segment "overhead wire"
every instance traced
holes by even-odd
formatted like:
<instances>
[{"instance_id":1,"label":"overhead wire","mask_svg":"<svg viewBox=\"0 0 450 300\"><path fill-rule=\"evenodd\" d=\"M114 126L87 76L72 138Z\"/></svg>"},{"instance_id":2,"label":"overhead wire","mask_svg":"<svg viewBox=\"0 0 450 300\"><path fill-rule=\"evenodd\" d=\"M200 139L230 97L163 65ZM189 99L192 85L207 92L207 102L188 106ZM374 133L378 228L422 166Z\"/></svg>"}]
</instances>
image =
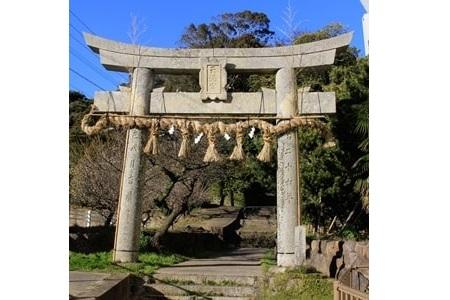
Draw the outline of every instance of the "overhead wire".
<instances>
[{"instance_id":1,"label":"overhead wire","mask_svg":"<svg viewBox=\"0 0 450 300\"><path fill-rule=\"evenodd\" d=\"M89 26L85 25L87 24L83 22L80 17L77 16L73 11L69 9L70 14L71 14L86 28L90 33L95 34L94 31L89 28Z\"/></svg>"},{"instance_id":2,"label":"overhead wire","mask_svg":"<svg viewBox=\"0 0 450 300\"><path fill-rule=\"evenodd\" d=\"M69 36L85 49L92 55L96 57L97 59L94 61L91 60L92 64L94 64L94 65L98 62L98 58L99 58L95 53L91 51L91 49L87 47L85 43L82 42L73 35L70 32ZM121 83L126 82L128 82L128 78L126 78L119 75L123 75L126 76L124 74L115 72L109 73L111 72L104 72L105 75L110 76L111 79L115 78L114 79L117 81ZM93 57L91 56L86 56L85 58L89 57Z\"/></svg>"},{"instance_id":3,"label":"overhead wire","mask_svg":"<svg viewBox=\"0 0 450 300\"><path fill-rule=\"evenodd\" d=\"M83 33L73 25L69 23L69 26L78 33L82 36L83 36Z\"/></svg>"},{"instance_id":4,"label":"overhead wire","mask_svg":"<svg viewBox=\"0 0 450 300\"><path fill-rule=\"evenodd\" d=\"M84 64L99 75L104 79L108 81L115 86L117 86L120 84L116 81L112 80L112 78L107 76L101 72L101 70L89 61L82 56L81 56L79 52L78 52L74 49L69 49L69 52Z\"/></svg>"},{"instance_id":5,"label":"overhead wire","mask_svg":"<svg viewBox=\"0 0 450 300\"><path fill-rule=\"evenodd\" d=\"M72 15L91 33L93 34L97 34L77 15L77 14L71 10L69 10ZM115 75L116 79L122 82L128 82L128 77L121 77L123 76L127 76L121 73L120 74L116 73L112 73ZM81 45L87 49L90 50L87 46L72 35L72 38L78 42ZM70 26L82 36L83 36L81 30L77 29L73 24L69 24ZM96 54L90 51L89 52L95 56ZM111 73L107 73L107 74L111 74Z\"/></svg>"},{"instance_id":6,"label":"overhead wire","mask_svg":"<svg viewBox=\"0 0 450 300\"><path fill-rule=\"evenodd\" d=\"M81 74L72 68L70 66L69 69L71 71L88 82L100 89L104 91L106 91L105 89L94 82Z\"/></svg>"},{"instance_id":7,"label":"overhead wire","mask_svg":"<svg viewBox=\"0 0 450 300\"><path fill-rule=\"evenodd\" d=\"M77 55L74 51L74 49L72 49L71 53L87 66L88 66L103 78L111 82L114 86L118 86L120 83L127 82L127 79L124 78L115 73L116 77L112 77L111 74L95 68L95 64L86 59L79 51ZM69 32L70 37L74 40L84 48L88 50L91 54L95 55L86 45ZM92 29L90 29L88 25L87 27L86 23L81 20L75 13L71 12L74 17L84 26L92 33L94 33ZM83 36L83 34L74 24L68 24L74 31ZM93 80L89 80L90 83L93 83Z\"/></svg>"}]
</instances>

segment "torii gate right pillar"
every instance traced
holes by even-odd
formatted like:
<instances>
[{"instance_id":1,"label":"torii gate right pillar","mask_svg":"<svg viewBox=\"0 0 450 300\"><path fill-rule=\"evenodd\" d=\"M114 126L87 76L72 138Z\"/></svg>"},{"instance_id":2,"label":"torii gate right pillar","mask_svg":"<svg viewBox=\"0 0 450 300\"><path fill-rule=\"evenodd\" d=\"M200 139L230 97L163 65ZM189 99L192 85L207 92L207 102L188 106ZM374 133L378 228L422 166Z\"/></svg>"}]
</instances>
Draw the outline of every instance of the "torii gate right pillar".
<instances>
[{"instance_id":1,"label":"torii gate right pillar","mask_svg":"<svg viewBox=\"0 0 450 300\"><path fill-rule=\"evenodd\" d=\"M278 138L277 161L278 161L277 170L277 265L284 267L291 267L297 264L295 257L295 229L300 221L300 207L299 178L300 172L299 168L298 145L297 131L292 131ZM282 68L276 72L276 80L277 117L292 117L298 114L298 96L295 72L294 68Z\"/></svg>"}]
</instances>

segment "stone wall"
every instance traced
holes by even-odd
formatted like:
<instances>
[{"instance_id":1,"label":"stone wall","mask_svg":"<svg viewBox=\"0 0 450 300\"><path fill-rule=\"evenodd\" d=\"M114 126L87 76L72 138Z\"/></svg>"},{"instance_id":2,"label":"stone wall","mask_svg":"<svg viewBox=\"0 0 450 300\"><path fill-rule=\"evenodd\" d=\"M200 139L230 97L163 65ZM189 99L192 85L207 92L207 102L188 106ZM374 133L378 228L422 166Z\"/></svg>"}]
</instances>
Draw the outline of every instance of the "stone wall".
<instances>
[{"instance_id":1,"label":"stone wall","mask_svg":"<svg viewBox=\"0 0 450 300\"><path fill-rule=\"evenodd\" d=\"M369 246L368 241L334 240L335 241L325 240L311 240L308 244L306 265L311 267L332 278L336 278L347 285L362 291L368 290L369 267Z\"/></svg>"},{"instance_id":2,"label":"stone wall","mask_svg":"<svg viewBox=\"0 0 450 300\"><path fill-rule=\"evenodd\" d=\"M103 226L105 223L105 219L99 212L86 208L70 207L69 216L69 227L75 226L82 227L90 227Z\"/></svg>"}]
</instances>

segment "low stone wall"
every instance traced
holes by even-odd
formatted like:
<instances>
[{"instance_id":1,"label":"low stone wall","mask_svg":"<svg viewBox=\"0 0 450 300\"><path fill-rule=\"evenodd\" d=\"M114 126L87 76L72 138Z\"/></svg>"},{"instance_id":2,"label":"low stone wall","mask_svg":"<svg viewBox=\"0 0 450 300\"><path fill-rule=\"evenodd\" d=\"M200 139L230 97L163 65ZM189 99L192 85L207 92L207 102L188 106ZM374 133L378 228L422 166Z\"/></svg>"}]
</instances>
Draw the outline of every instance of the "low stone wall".
<instances>
[{"instance_id":1,"label":"low stone wall","mask_svg":"<svg viewBox=\"0 0 450 300\"><path fill-rule=\"evenodd\" d=\"M241 220L241 226L238 230L238 233L241 238L240 247L261 248L274 248L276 244L277 223L276 216L276 206L249 206L242 209L243 213L243 217Z\"/></svg>"},{"instance_id":2,"label":"low stone wall","mask_svg":"<svg viewBox=\"0 0 450 300\"><path fill-rule=\"evenodd\" d=\"M336 278L347 285L360 290L364 291L368 288L369 268L369 246L368 241L334 240L335 241L325 240L312 240L309 244L307 251L307 259L306 264L314 268L324 274L332 278Z\"/></svg>"},{"instance_id":3,"label":"low stone wall","mask_svg":"<svg viewBox=\"0 0 450 300\"><path fill-rule=\"evenodd\" d=\"M70 207L69 214L69 226L88 227L105 226L105 218L97 211L86 208Z\"/></svg>"}]
</instances>

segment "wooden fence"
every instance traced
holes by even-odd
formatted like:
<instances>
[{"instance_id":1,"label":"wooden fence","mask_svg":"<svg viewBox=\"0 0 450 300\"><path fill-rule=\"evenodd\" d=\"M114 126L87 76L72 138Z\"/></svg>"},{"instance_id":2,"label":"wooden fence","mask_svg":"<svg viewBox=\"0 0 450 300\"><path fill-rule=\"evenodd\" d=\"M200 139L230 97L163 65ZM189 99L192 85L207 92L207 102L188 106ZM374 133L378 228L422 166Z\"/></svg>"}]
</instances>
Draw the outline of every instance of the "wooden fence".
<instances>
[{"instance_id":1,"label":"wooden fence","mask_svg":"<svg viewBox=\"0 0 450 300\"><path fill-rule=\"evenodd\" d=\"M334 300L367 300L369 299L369 295L360 291L357 290L349 287L338 281L334 281Z\"/></svg>"}]
</instances>

